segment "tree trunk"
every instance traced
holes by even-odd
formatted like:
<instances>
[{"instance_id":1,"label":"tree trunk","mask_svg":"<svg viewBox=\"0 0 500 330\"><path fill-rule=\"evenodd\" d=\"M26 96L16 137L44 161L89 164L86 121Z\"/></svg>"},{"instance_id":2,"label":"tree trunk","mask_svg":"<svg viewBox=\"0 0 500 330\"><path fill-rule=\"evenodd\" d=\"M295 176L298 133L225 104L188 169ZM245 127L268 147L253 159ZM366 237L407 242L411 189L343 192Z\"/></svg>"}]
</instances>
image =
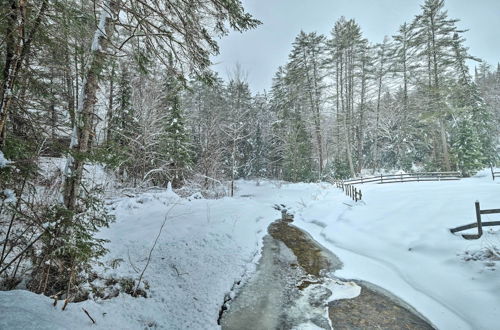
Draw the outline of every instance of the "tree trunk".
<instances>
[{"instance_id":1,"label":"tree trunk","mask_svg":"<svg viewBox=\"0 0 500 330\"><path fill-rule=\"evenodd\" d=\"M380 168L381 163L380 159L379 142L379 135L380 113L381 97L383 77L384 75L385 53L386 52L385 45L383 45L381 50L380 63L378 81L377 101L376 110L376 119L374 149L375 147L374 154L374 166L373 171Z\"/></svg>"},{"instance_id":2,"label":"tree trunk","mask_svg":"<svg viewBox=\"0 0 500 330\"><path fill-rule=\"evenodd\" d=\"M305 68L306 78L308 86L308 91L310 106L313 113L314 124L315 132L318 154L318 163L319 177L321 178L322 173L323 169L323 154L320 115L319 103L318 96L319 93L317 83L317 75L316 70L317 70L313 51L313 56L312 60L313 64L313 78L310 77L309 69L307 61L307 57L304 49L303 55L303 59Z\"/></svg>"},{"instance_id":3,"label":"tree trunk","mask_svg":"<svg viewBox=\"0 0 500 330\"><path fill-rule=\"evenodd\" d=\"M359 112L358 135L357 157L358 159L357 168L356 172L360 174L363 166L363 151L364 129L364 108L366 89L366 80L365 63L365 59L362 60L361 75L362 73L361 82L360 108Z\"/></svg>"},{"instance_id":4,"label":"tree trunk","mask_svg":"<svg viewBox=\"0 0 500 330\"><path fill-rule=\"evenodd\" d=\"M47 8L48 0L43 0L37 15L33 20L33 24L28 34L26 31L26 0L10 0L7 6L10 8L10 12L7 16L7 23L5 45L6 43L4 71L3 76L4 78L1 85L0 94L0 149L5 145L8 116L11 104L14 97L13 92L16 80L22 67L24 60L29 52L32 41L36 31L37 31Z\"/></svg>"},{"instance_id":5,"label":"tree trunk","mask_svg":"<svg viewBox=\"0 0 500 330\"><path fill-rule=\"evenodd\" d=\"M99 25L95 32L91 49L91 57L80 95L76 116L76 120L73 129L70 146L71 151L67 158L65 174L64 193L64 204L70 210L75 210L76 202L78 196L82 178L84 163L83 157L89 150L89 140L92 127L94 112L94 106L96 102L96 94L98 87L98 78L104 64L105 56L105 50L107 43L107 38L110 38L113 31L113 22L112 15L116 12L117 6L115 2L111 0L105 0L101 11Z\"/></svg>"},{"instance_id":6,"label":"tree trunk","mask_svg":"<svg viewBox=\"0 0 500 330\"><path fill-rule=\"evenodd\" d=\"M434 95L434 104L439 107L441 103L439 75L437 57L437 49L435 37L435 31L436 29L434 20L434 16L430 15L431 23L431 40L433 61ZM442 147L443 159L443 164L446 171L451 171L451 167L448 148L448 144L446 134L446 130L445 126L443 122L443 115L440 109L437 109L438 113L438 122L440 133Z\"/></svg>"},{"instance_id":7,"label":"tree trunk","mask_svg":"<svg viewBox=\"0 0 500 330\"><path fill-rule=\"evenodd\" d=\"M108 102L108 109L106 119L107 127L105 139L108 145L111 141L111 132L113 116L114 98L114 87L115 71L115 67L112 63L112 67L110 79L110 84Z\"/></svg>"}]
</instances>

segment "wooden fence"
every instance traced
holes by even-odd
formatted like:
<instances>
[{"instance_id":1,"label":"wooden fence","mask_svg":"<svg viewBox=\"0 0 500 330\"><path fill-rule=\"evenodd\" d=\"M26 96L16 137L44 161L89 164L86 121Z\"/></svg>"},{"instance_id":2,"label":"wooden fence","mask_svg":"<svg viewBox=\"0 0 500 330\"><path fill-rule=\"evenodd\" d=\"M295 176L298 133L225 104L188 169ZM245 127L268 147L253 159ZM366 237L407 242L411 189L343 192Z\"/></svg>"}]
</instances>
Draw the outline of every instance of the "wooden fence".
<instances>
[{"instance_id":1,"label":"wooden fence","mask_svg":"<svg viewBox=\"0 0 500 330\"><path fill-rule=\"evenodd\" d=\"M360 189L351 184L346 184L342 181L336 181L333 183L337 186L335 187L342 189L346 194L348 196L353 200L356 202L362 200L362 193Z\"/></svg>"},{"instance_id":2,"label":"wooden fence","mask_svg":"<svg viewBox=\"0 0 500 330\"><path fill-rule=\"evenodd\" d=\"M492 179L495 180L496 177L500 177L500 171L495 171L492 165L491 168Z\"/></svg>"},{"instance_id":3,"label":"wooden fence","mask_svg":"<svg viewBox=\"0 0 500 330\"><path fill-rule=\"evenodd\" d=\"M382 184L389 183L413 182L430 181L439 181L458 180L462 178L460 172L418 172L416 173L410 173L386 175L382 175L350 179L341 181L345 184L361 184L375 182Z\"/></svg>"},{"instance_id":4,"label":"wooden fence","mask_svg":"<svg viewBox=\"0 0 500 330\"><path fill-rule=\"evenodd\" d=\"M413 173L387 175L382 175L357 178L345 180L335 180L334 183L336 187L341 189L351 198L356 202L362 199L362 195L361 190L354 186L356 184L373 183L373 182L381 184L390 183L412 182L435 181L459 180L461 176L460 172L419 172Z\"/></svg>"},{"instance_id":5,"label":"wooden fence","mask_svg":"<svg viewBox=\"0 0 500 330\"><path fill-rule=\"evenodd\" d=\"M481 214L495 214L500 213L500 209L489 209L481 210L479 201L476 201L475 204L476 218L476 222L471 224L465 225L450 229L451 233L454 233L468 229L477 228L478 232L477 234L462 234L462 237L466 239L477 239L481 237L483 233L482 227L489 226L496 226L500 225L500 221L491 221L483 222L481 218Z\"/></svg>"}]
</instances>

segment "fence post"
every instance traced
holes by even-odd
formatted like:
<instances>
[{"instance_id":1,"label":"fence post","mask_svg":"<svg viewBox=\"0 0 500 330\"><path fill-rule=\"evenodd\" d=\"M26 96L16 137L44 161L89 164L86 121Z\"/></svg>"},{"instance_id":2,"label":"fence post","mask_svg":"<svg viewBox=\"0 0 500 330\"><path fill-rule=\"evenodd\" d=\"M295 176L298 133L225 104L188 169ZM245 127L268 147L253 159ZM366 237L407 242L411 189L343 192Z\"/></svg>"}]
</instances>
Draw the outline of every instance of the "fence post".
<instances>
[{"instance_id":1,"label":"fence post","mask_svg":"<svg viewBox=\"0 0 500 330\"><path fill-rule=\"evenodd\" d=\"M483 232L482 227L481 215L480 210L480 205L479 201L476 201L475 204L476 214L477 224L478 232L478 236L481 237Z\"/></svg>"},{"instance_id":2,"label":"fence post","mask_svg":"<svg viewBox=\"0 0 500 330\"><path fill-rule=\"evenodd\" d=\"M495 177L493 167L491 163L490 167L493 181L495 180Z\"/></svg>"},{"instance_id":3,"label":"fence post","mask_svg":"<svg viewBox=\"0 0 500 330\"><path fill-rule=\"evenodd\" d=\"M358 192L356 187L355 189L354 187L354 201L357 202L357 192Z\"/></svg>"},{"instance_id":4,"label":"fence post","mask_svg":"<svg viewBox=\"0 0 500 330\"><path fill-rule=\"evenodd\" d=\"M380 175L381 181L379 182L383 183L383 175L382 174Z\"/></svg>"},{"instance_id":5,"label":"fence post","mask_svg":"<svg viewBox=\"0 0 500 330\"><path fill-rule=\"evenodd\" d=\"M400 181L403 182L403 175L404 174L400 173Z\"/></svg>"}]
</instances>

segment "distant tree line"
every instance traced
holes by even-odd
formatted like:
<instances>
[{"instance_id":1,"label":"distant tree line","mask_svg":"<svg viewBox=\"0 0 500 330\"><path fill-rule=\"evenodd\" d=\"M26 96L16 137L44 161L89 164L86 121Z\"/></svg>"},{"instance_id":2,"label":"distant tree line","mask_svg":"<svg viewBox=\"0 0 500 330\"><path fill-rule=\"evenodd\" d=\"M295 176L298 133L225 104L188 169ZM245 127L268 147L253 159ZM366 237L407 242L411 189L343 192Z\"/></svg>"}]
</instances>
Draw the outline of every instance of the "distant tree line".
<instances>
[{"instance_id":1,"label":"distant tree line","mask_svg":"<svg viewBox=\"0 0 500 330\"><path fill-rule=\"evenodd\" d=\"M500 66L493 70L489 65L470 55L464 44L463 31L456 27L457 20L448 17L443 0L426 0L412 22L404 23L392 38L386 37L381 43L372 44L362 36L361 27L353 20L342 17L335 24L329 37L312 33L302 32L296 37L288 62L279 69L275 76L271 92L270 109L277 120L272 130L278 138L278 148L272 152L277 155L284 178L295 181L317 179L328 177L354 177L367 168L377 171L384 169L398 169L409 171L416 166L427 171L444 170L459 170L465 175L472 175L476 170L495 163L497 156L500 83ZM469 74L468 61L477 61L477 69L474 77Z\"/></svg>"}]
</instances>

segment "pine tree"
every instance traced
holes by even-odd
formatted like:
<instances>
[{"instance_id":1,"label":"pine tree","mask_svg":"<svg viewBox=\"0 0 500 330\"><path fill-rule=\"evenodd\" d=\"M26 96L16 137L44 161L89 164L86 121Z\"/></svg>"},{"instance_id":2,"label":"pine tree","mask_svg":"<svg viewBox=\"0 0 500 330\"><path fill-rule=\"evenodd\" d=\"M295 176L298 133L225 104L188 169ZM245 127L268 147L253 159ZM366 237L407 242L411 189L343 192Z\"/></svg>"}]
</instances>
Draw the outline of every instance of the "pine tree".
<instances>
[{"instance_id":1,"label":"pine tree","mask_svg":"<svg viewBox=\"0 0 500 330\"><path fill-rule=\"evenodd\" d=\"M294 85L296 92L297 101L302 103L301 109L307 109L307 113L302 113L303 116L307 115L312 124L312 129L314 133L314 145L317 159L318 177L322 177L323 167L325 162L323 134L322 129L322 111L321 107L323 92L325 86L323 82L322 64L324 61L324 50L325 36L314 33L306 33L301 31L294 41L292 50L289 56L289 62L287 66L287 79L290 85Z\"/></svg>"},{"instance_id":2,"label":"pine tree","mask_svg":"<svg viewBox=\"0 0 500 330\"><path fill-rule=\"evenodd\" d=\"M464 40L455 33L453 47L455 54L455 60L454 65L458 78L453 90L454 92L451 97L452 103L456 110L458 116L462 117L462 122L466 122L471 125L474 131L474 136L479 139L479 145L474 145L470 143L465 146L460 145L460 148L475 147L481 156L482 164L487 165L495 163L495 154L493 145L492 128L492 117L487 108L475 82L473 82L466 64L466 59L475 59L467 54L467 49L462 45ZM463 131L469 128L463 125L459 126L458 134L465 134ZM472 153L474 151L466 151Z\"/></svg>"},{"instance_id":3,"label":"pine tree","mask_svg":"<svg viewBox=\"0 0 500 330\"><path fill-rule=\"evenodd\" d=\"M334 74L336 91L335 94L336 116L335 121L337 143L339 147L336 153L335 159L341 159L338 163L347 163L351 172L351 176L355 176L356 172L355 156L355 124L357 120L355 111L356 95L366 95L366 81L364 88L358 91L358 82L360 68L363 68L363 62L366 62L367 40L363 38L360 26L353 20L347 20L342 16L336 23L331 33L333 38L328 42L331 66L336 69ZM358 134L358 144L363 144L361 139L365 134ZM358 107L358 111L364 111L365 109L363 100L363 107ZM361 76L367 76L365 71Z\"/></svg>"},{"instance_id":4,"label":"pine tree","mask_svg":"<svg viewBox=\"0 0 500 330\"><path fill-rule=\"evenodd\" d=\"M449 19L447 12L444 8L444 0L426 0L422 7L422 13L416 16L412 26L415 37L412 45L418 49L417 54L420 58L420 61L423 72L426 77L423 90L427 102L426 106L426 110L429 116L433 118L432 124L438 133L435 137L434 145L439 147L434 152L434 162L446 170L451 170L451 164L449 155L448 128L447 122L450 111L445 101L446 97L445 82L447 73L453 62L453 37L455 33L460 34L464 32L456 27L457 19Z\"/></svg>"},{"instance_id":5,"label":"pine tree","mask_svg":"<svg viewBox=\"0 0 500 330\"><path fill-rule=\"evenodd\" d=\"M269 109L274 119L270 125L270 129L271 135L269 143L269 164L271 171L271 175L276 178L282 178L282 171L284 162L286 146L286 137L289 125L289 115L291 108L291 98L288 91L288 87L286 83L286 72L284 68L280 66L274 76L271 90L270 109Z\"/></svg>"},{"instance_id":6,"label":"pine tree","mask_svg":"<svg viewBox=\"0 0 500 330\"><path fill-rule=\"evenodd\" d=\"M307 182L313 179L313 174L312 147L311 138L307 131L303 121L299 112L296 111L293 118L291 130L288 136L283 169L284 179L289 181L296 182L303 181Z\"/></svg>"},{"instance_id":7,"label":"pine tree","mask_svg":"<svg viewBox=\"0 0 500 330\"><path fill-rule=\"evenodd\" d=\"M474 127L471 116L464 116L457 125L454 139L452 145L453 153L456 159L459 170L461 171L463 176L469 176L475 174L475 172L483 167L483 163L485 158L482 152L480 138L478 132Z\"/></svg>"},{"instance_id":8,"label":"pine tree","mask_svg":"<svg viewBox=\"0 0 500 330\"><path fill-rule=\"evenodd\" d=\"M251 155L249 159L247 172L249 176L260 177L260 178L268 176L270 149L269 151L270 143L270 134L272 122L274 115L270 110L267 95L265 94L258 94L253 97L253 103L252 105L255 112L255 117L253 120L254 131L249 139L251 149L250 151Z\"/></svg>"},{"instance_id":9,"label":"pine tree","mask_svg":"<svg viewBox=\"0 0 500 330\"><path fill-rule=\"evenodd\" d=\"M169 180L174 188L181 186L183 182L187 172L191 171L193 163L193 153L188 130L186 130L184 117L181 108L180 98L179 94L181 90L181 86L175 78L170 76L166 78L165 87L165 95L163 105L169 113L165 122L165 129L162 147L165 149L161 151L168 157L168 172L167 176Z\"/></svg>"}]
</instances>

